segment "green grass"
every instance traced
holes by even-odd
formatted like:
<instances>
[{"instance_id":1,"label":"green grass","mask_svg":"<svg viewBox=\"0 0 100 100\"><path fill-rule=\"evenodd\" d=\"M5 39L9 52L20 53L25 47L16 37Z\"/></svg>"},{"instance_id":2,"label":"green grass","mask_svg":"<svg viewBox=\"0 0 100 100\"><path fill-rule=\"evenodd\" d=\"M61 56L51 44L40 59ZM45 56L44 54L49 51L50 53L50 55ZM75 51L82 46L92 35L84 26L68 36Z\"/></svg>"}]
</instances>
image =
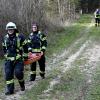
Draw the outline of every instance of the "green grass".
<instances>
[{"instance_id":1,"label":"green grass","mask_svg":"<svg viewBox=\"0 0 100 100\"><path fill-rule=\"evenodd\" d=\"M79 67L75 67L67 71L66 72L64 75L63 73L59 83L55 85L54 84L53 90L49 91L48 95L49 93L49 96L47 98L49 100L56 100L54 99L61 100L65 100L66 97L67 99L68 100L74 100L74 98L76 98L79 93L80 88L82 88L84 77L81 73L81 71L77 68ZM42 96L43 100L46 100L46 97L47 96Z\"/></svg>"},{"instance_id":2,"label":"green grass","mask_svg":"<svg viewBox=\"0 0 100 100\"><path fill-rule=\"evenodd\" d=\"M90 23L92 18L93 18L93 16L89 14L83 14L85 15L81 15L79 21L78 19L77 23L82 23L80 24L86 23Z\"/></svg>"},{"instance_id":3,"label":"green grass","mask_svg":"<svg viewBox=\"0 0 100 100\"><path fill-rule=\"evenodd\" d=\"M48 41L47 56L51 57L50 56L54 53L58 53L60 52L65 48L71 47L70 46L71 44L81 36L81 30L82 30L86 27L84 27L77 25L75 26L73 26L65 28L65 30L63 32L59 33L51 33L49 37L48 35Z\"/></svg>"},{"instance_id":4,"label":"green grass","mask_svg":"<svg viewBox=\"0 0 100 100\"><path fill-rule=\"evenodd\" d=\"M50 80L50 79L42 80L37 83L30 91L26 91L25 96L23 96L21 100L39 100L39 99L41 100L41 97L39 98L39 97L42 94L43 90L45 90L47 88L48 85ZM39 99L38 98L39 98Z\"/></svg>"},{"instance_id":5,"label":"green grass","mask_svg":"<svg viewBox=\"0 0 100 100\"><path fill-rule=\"evenodd\" d=\"M100 100L100 66L95 66L97 67L95 73L94 71L94 76L92 77L93 79L93 83L92 81L91 87L90 87L86 97L86 100ZM100 63L99 62L99 64L100 64Z\"/></svg>"},{"instance_id":6,"label":"green grass","mask_svg":"<svg viewBox=\"0 0 100 100\"><path fill-rule=\"evenodd\" d=\"M99 44L100 40L100 27L93 27L91 30L90 35L92 39L94 42L98 42Z\"/></svg>"}]
</instances>

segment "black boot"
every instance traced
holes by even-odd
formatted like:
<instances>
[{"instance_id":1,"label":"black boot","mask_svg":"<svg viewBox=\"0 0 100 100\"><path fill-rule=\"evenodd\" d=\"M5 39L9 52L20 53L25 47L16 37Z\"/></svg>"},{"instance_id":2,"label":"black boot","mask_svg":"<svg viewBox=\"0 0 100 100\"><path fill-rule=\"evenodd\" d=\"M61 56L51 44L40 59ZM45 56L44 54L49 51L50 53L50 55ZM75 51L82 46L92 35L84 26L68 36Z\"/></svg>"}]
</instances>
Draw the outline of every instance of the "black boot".
<instances>
[{"instance_id":1,"label":"black boot","mask_svg":"<svg viewBox=\"0 0 100 100\"><path fill-rule=\"evenodd\" d=\"M97 23L95 25L97 28Z\"/></svg>"},{"instance_id":2,"label":"black boot","mask_svg":"<svg viewBox=\"0 0 100 100\"><path fill-rule=\"evenodd\" d=\"M41 78L44 79L45 78L45 74L41 73L40 74Z\"/></svg>"},{"instance_id":3,"label":"black boot","mask_svg":"<svg viewBox=\"0 0 100 100\"><path fill-rule=\"evenodd\" d=\"M9 84L7 86L7 91L6 89L5 95L10 95L14 94L14 83Z\"/></svg>"},{"instance_id":4,"label":"black boot","mask_svg":"<svg viewBox=\"0 0 100 100\"><path fill-rule=\"evenodd\" d=\"M35 81L36 77L36 74L31 74L30 77L30 81Z\"/></svg>"},{"instance_id":5,"label":"black boot","mask_svg":"<svg viewBox=\"0 0 100 100\"><path fill-rule=\"evenodd\" d=\"M11 93L11 91L7 91L6 90L5 95L10 95L14 94L13 90Z\"/></svg>"},{"instance_id":6,"label":"black boot","mask_svg":"<svg viewBox=\"0 0 100 100\"><path fill-rule=\"evenodd\" d=\"M21 86L21 91L25 91L25 86L23 86L22 88Z\"/></svg>"},{"instance_id":7,"label":"black boot","mask_svg":"<svg viewBox=\"0 0 100 100\"><path fill-rule=\"evenodd\" d=\"M20 82L19 80L20 87L21 89L21 91L25 91L25 82L24 81Z\"/></svg>"}]
</instances>

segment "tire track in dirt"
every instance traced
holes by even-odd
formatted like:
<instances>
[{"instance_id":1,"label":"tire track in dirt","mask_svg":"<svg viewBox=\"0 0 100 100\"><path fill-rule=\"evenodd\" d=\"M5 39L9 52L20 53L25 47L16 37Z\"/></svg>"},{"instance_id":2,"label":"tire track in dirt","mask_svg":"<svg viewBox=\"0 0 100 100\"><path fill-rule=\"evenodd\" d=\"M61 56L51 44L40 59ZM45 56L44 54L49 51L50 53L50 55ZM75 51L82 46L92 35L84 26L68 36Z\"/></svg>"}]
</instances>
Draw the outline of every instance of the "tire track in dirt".
<instances>
[{"instance_id":1,"label":"tire track in dirt","mask_svg":"<svg viewBox=\"0 0 100 100\"><path fill-rule=\"evenodd\" d=\"M89 89L93 83L94 79L93 81L93 77L95 73L94 73L97 66L100 61L100 45L94 44L92 41L91 44L92 46L87 48L84 53L83 53L79 59L81 60L85 60L86 59L87 60L85 64L80 66L81 72L85 74L86 81L85 82L85 86L83 86L82 90L79 92L81 93L80 96L82 100L85 100L87 94L89 90Z\"/></svg>"}]
</instances>

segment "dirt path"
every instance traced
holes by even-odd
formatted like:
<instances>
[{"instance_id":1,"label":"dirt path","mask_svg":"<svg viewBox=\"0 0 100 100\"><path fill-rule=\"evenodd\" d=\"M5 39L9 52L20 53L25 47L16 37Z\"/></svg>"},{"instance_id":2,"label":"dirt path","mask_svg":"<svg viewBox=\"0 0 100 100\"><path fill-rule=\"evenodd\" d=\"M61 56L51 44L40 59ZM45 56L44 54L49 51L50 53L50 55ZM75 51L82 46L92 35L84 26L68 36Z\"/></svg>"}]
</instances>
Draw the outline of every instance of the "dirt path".
<instances>
[{"instance_id":1,"label":"dirt path","mask_svg":"<svg viewBox=\"0 0 100 100\"><path fill-rule=\"evenodd\" d=\"M54 63L54 67L56 65L59 70L58 66L60 66L60 69L62 69L62 73L59 75L54 79L51 81L49 85L47 90L44 90L44 94L42 95L46 96L49 95L49 91L53 90L54 85L58 84L60 81L60 79L63 72L64 73L73 66L70 66L73 64L76 59L80 56L83 51L84 53L85 48L88 47L91 42L92 41L88 40L83 44L81 46L78 50L79 51L75 51L77 52L73 54L68 57L68 53L70 53L70 50L74 48L73 47L79 43L82 39L82 38L78 40L66 51L66 50L63 52L64 53L58 56L54 59L53 58L53 62L51 66L53 66ZM90 24L83 32L84 34L84 32L87 33L88 33L93 24L92 25L93 21L93 19ZM83 68L82 70L84 70Z\"/></svg>"},{"instance_id":2,"label":"dirt path","mask_svg":"<svg viewBox=\"0 0 100 100\"><path fill-rule=\"evenodd\" d=\"M29 82L28 79L25 83L26 90L24 91L21 91L20 90L19 86L16 86L15 89L15 94L9 96L5 96L3 92L0 96L0 100L20 100L22 95L26 92L25 91L26 91L30 90L33 86L34 88L34 86L40 79L40 77L38 77L37 76L36 81L32 82Z\"/></svg>"},{"instance_id":3,"label":"dirt path","mask_svg":"<svg viewBox=\"0 0 100 100\"><path fill-rule=\"evenodd\" d=\"M87 100L85 99L87 94L86 94L88 90L92 83L93 79L92 77L93 77L96 67L100 61L100 45L96 44L91 41L86 41L75 54L71 55L67 60L63 61L63 66L62 63L60 67L62 67L61 70L63 67L62 73L59 74L61 75L55 76L57 77L51 80L53 81L50 81L50 83L47 89L45 90L44 91L42 95L42 96L47 97L51 96L50 95L50 91L52 91L54 86L60 83L61 82L60 79L65 72L73 66L71 66L75 61L76 59L81 60L86 60L86 63L82 63L84 64L78 67L80 68L82 73L84 73L85 77L85 82L83 83L85 83L84 87L83 85L81 89L80 87L80 91L79 94L78 94L76 99L74 100Z\"/></svg>"}]
</instances>

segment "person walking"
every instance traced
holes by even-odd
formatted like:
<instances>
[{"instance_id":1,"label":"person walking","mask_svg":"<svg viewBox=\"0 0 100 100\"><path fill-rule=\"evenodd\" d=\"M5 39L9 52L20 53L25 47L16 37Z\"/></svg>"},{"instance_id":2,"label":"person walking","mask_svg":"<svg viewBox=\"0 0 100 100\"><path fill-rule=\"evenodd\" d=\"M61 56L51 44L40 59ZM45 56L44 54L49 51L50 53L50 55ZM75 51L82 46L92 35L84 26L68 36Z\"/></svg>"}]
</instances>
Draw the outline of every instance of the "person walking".
<instances>
[{"instance_id":1,"label":"person walking","mask_svg":"<svg viewBox=\"0 0 100 100\"><path fill-rule=\"evenodd\" d=\"M5 61L5 65L4 70L5 74L6 86L7 87L6 90L5 95L10 95L14 93L14 73L16 77L17 78L20 85L21 91L24 91L25 89L24 76L23 71L24 69L23 56L25 60L26 58L27 60L27 56L28 50L27 43L23 34L19 34L18 31L18 30L15 23L11 22L9 22L6 26L7 34L4 36L2 44L4 53Z\"/></svg>"},{"instance_id":2,"label":"person walking","mask_svg":"<svg viewBox=\"0 0 100 100\"><path fill-rule=\"evenodd\" d=\"M96 27L99 26L100 22L100 9L96 9L95 13L94 11L95 21L95 25Z\"/></svg>"},{"instance_id":3,"label":"person walking","mask_svg":"<svg viewBox=\"0 0 100 100\"><path fill-rule=\"evenodd\" d=\"M38 60L40 71L40 75L42 78L43 80L45 77L45 53L47 45L47 41L46 36L44 33L40 32L39 28L37 24L38 23L33 23L32 26L32 33L30 33L28 41L28 51L33 53L37 53L37 54L42 52L43 54L40 59L41 60ZM36 78L36 63L38 62L32 62L34 63L30 64L30 71L31 69L30 74L30 81L34 81Z\"/></svg>"}]
</instances>

